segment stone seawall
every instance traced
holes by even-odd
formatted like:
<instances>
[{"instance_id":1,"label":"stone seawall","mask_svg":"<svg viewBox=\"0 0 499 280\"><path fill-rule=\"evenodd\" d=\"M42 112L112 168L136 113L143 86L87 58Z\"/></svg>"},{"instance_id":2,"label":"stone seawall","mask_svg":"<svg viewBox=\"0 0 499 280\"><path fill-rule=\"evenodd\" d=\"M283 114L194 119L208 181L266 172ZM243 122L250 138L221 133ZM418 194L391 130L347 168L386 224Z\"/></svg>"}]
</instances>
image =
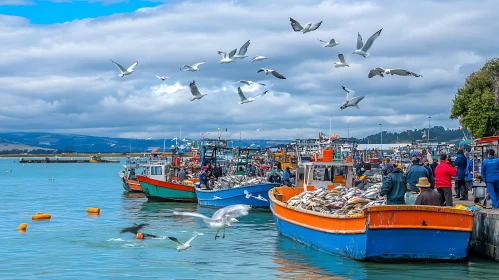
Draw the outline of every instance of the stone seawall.
<instances>
[{"instance_id":1,"label":"stone seawall","mask_svg":"<svg viewBox=\"0 0 499 280\"><path fill-rule=\"evenodd\" d=\"M485 209L477 212L475 216L470 244L471 254L483 257L499 262L499 211L496 209Z\"/></svg>"}]
</instances>

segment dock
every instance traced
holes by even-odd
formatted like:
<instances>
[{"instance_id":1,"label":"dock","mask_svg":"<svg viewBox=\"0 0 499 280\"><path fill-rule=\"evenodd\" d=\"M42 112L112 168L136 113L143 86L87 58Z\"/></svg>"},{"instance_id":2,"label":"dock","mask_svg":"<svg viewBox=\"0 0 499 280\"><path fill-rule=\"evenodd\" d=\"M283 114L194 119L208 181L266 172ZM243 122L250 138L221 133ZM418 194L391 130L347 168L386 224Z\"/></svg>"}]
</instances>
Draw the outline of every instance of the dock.
<instances>
[{"instance_id":1,"label":"dock","mask_svg":"<svg viewBox=\"0 0 499 280\"><path fill-rule=\"evenodd\" d=\"M27 159L21 158L18 163L118 163L121 161L117 160L110 160L102 159L102 157L98 156L94 156L89 159L82 159L84 158L76 159L61 159L59 158L51 159L47 157L43 159L30 159L32 158Z\"/></svg>"}]
</instances>

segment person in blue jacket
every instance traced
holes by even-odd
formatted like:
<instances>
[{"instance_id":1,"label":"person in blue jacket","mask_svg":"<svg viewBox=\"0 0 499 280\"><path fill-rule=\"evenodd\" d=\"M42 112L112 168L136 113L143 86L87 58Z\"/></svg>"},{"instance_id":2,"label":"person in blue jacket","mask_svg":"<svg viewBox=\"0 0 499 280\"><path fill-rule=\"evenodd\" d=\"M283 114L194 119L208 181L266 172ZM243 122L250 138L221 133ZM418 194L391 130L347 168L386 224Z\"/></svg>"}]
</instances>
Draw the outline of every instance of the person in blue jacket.
<instances>
[{"instance_id":1,"label":"person in blue jacket","mask_svg":"<svg viewBox=\"0 0 499 280\"><path fill-rule=\"evenodd\" d=\"M472 190L473 186L473 164L472 155L471 153L467 153L466 155L467 159L467 167L465 171L465 178L466 186L467 190Z\"/></svg>"},{"instance_id":2,"label":"person in blue jacket","mask_svg":"<svg viewBox=\"0 0 499 280\"><path fill-rule=\"evenodd\" d=\"M384 178L380 192L381 197L382 196L386 195L387 199L387 204L392 205L405 204L406 182L404 175L401 169L392 165L386 165L384 170L386 177Z\"/></svg>"},{"instance_id":3,"label":"person in blue jacket","mask_svg":"<svg viewBox=\"0 0 499 280\"><path fill-rule=\"evenodd\" d=\"M459 148L455 159L453 163L453 166L457 167L457 173L455 185L456 198L459 198L459 200L467 200L468 194L468 192L466 188L465 179L465 172L467 165L467 160L465 156L464 155L464 150L461 148Z\"/></svg>"},{"instance_id":4,"label":"person in blue jacket","mask_svg":"<svg viewBox=\"0 0 499 280\"><path fill-rule=\"evenodd\" d=\"M415 185L419 183L419 178L424 177L428 178L429 181L431 181L429 171L425 168L421 162L418 157L413 157L412 160L412 166L410 166L405 176L407 182L410 186L410 191L414 193L419 193L419 188Z\"/></svg>"},{"instance_id":5,"label":"person in blue jacket","mask_svg":"<svg viewBox=\"0 0 499 280\"><path fill-rule=\"evenodd\" d=\"M289 187L292 187L291 180L290 181L291 177L290 167L286 167L286 168L283 173L283 177L282 178L284 182L284 186L285 185Z\"/></svg>"},{"instance_id":6,"label":"person in blue jacket","mask_svg":"<svg viewBox=\"0 0 499 280\"><path fill-rule=\"evenodd\" d=\"M492 208L496 209L499 208L499 159L495 157L495 152L492 148L488 151L488 155L487 159L483 160L481 168L481 175L482 179L486 184L489 196L492 204Z\"/></svg>"},{"instance_id":7,"label":"person in blue jacket","mask_svg":"<svg viewBox=\"0 0 499 280\"><path fill-rule=\"evenodd\" d=\"M433 189L435 188L434 174L432 169L431 168L430 164L429 166L429 162L428 158L424 158L423 161L423 166L428 170L429 174L429 180L428 180L430 183L430 188Z\"/></svg>"},{"instance_id":8,"label":"person in blue jacket","mask_svg":"<svg viewBox=\"0 0 499 280\"><path fill-rule=\"evenodd\" d=\"M200 173L198 177L199 179L199 187L202 189L208 189L207 183L208 179L208 177L206 173L208 168L206 167L208 166L203 166L202 171Z\"/></svg>"}]
</instances>

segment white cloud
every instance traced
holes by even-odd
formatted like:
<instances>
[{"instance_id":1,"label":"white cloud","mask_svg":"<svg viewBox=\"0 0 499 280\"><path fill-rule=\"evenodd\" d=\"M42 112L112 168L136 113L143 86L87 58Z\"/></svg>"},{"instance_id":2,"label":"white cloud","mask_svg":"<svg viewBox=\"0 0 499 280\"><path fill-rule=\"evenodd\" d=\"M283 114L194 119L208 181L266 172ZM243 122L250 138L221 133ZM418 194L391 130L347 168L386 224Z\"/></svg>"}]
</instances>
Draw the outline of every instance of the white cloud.
<instances>
[{"instance_id":1,"label":"white cloud","mask_svg":"<svg viewBox=\"0 0 499 280\"><path fill-rule=\"evenodd\" d=\"M458 127L457 122L448 119L454 94L471 72L477 70L486 60L497 55L496 47L499 39L493 35L499 26L495 13L499 5L496 1L484 1L479 5L466 1L427 1L410 4L400 1L256 1L195 1L165 4L154 8L144 8L129 14L122 14L50 25L30 25L29 21L18 17L0 16L0 96L3 102L0 112L4 130L62 131L111 136L145 135L163 138L164 129L177 131L181 126L184 136L197 137L202 130L216 132L218 127L228 128L230 137L253 137L291 139L304 132L308 136L316 136L319 130L329 132L329 116L333 117L333 130L345 136L349 125L350 135L361 136L379 131L378 123L382 122L384 130L400 130L426 127L426 115L432 115L432 125ZM219 65L217 50L227 51L240 47L247 39L252 39L247 58L228 65ZM378 66L385 68L404 68L423 75L422 78L390 76L367 79L368 70ZM365 40L381 27L383 32L373 45L369 59L352 54L359 31ZM360 104L361 109L338 110L345 97L342 84L367 97ZM305 34L292 32L289 16L303 23L324 20L318 31ZM249 104L240 105L237 90L238 85L250 96L270 88L268 94ZM110 58L125 66L140 61L132 75L121 78ZM209 94L202 99L191 102L188 84L194 79L201 92ZM256 71L261 67L275 69L288 78L283 81ZM206 61L199 72L180 72L180 65ZM339 52L344 54L350 68L333 68ZM333 48L322 48L318 38L326 40L334 37L341 44ZM237 82L242 79L263 82L266 86L247 86ZM248 60L257 55L265 55L268 60L252 63ZM162 83L154 75L172 77Z\"/></svg>"}]
</instances>

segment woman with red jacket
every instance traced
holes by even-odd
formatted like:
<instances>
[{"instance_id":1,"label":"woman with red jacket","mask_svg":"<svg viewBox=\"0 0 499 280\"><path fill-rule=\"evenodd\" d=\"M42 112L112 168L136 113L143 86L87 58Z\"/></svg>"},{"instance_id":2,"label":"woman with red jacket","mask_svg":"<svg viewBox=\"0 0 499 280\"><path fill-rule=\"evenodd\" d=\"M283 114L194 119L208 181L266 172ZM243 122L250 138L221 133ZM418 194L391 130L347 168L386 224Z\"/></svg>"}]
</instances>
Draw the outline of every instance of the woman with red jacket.
<instances>
[{"instance_id":1,"label":"woman with red jacket","mask_svg":"<svg viewBox=\"0 0 499 280\"><path fill-rule=\"evenodd\" d=\"M441 154L440 159L440 163L435 169L435 186L439 194L440 198L440 202L441 206L449 206L453 206L452 185L452 177L454 177L458 174L456 170L449 161L446 154Z\"/></svg>"}]
</instances>

